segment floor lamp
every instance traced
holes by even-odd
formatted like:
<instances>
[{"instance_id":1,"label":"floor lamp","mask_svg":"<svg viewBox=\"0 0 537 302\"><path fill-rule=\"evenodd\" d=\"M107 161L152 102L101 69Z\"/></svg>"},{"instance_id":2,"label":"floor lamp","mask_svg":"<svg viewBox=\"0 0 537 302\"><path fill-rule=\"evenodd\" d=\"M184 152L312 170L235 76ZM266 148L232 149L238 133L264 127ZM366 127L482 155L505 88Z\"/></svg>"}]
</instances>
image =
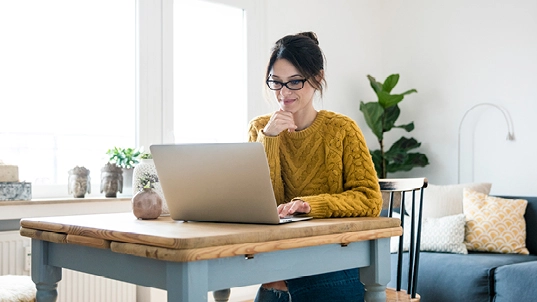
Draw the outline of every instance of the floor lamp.
<instances>
[{"instance_id":1,"label":"floor lamp","mask_svg":"<svg viewBox=\"0 0 537 302\"><path fill-rule=\"evenodd\" d=\"M460 185L460 165L461 157L460 153L461 145L461 130L463 122L465 118L468 114L470 112L477 107L484 106L490 106L497 109L501 111L505 119L507 125L508 131L507 135L506 140L513 141L515 140L513 125L512 121L506 110L499 106L495 104L491 103L481 103L475 105L466 111L461 120L458 131L458 182Z\"/></svg>"}]
</instances>

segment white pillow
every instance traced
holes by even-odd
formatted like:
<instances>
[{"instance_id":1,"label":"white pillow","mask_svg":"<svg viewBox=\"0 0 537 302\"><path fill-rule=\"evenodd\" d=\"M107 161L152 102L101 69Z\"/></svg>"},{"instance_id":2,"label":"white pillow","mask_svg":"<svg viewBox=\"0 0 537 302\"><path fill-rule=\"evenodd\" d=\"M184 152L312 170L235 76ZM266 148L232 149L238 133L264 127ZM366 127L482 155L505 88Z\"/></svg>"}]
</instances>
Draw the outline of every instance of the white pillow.
<instances>
[{"instance_id":1,"label":"white pillow","mask_svg":"<svg viewBox=\"0 0 537 302\"><path fill-rule=\"evenodd\" d=\"M444 185L437 185L429 184L427 188L424 189L423 210L422 214L424 218L436 218L454 215L463 213L463 191L465 188L488 195L490 193L491 183L466 183L468 184ZM410 215L412 208L412 193L406 193L405 202L405 209ZM419 206L420 195L419 190L416 194L416 205Z\"/></svg>"},{"instance_id":2,"label":"white pillow","mask_svg":"<svg viewBox=\"0 0 537 302\"><path fill-rule=\"evenodd\" d=\"M422 220L422 224L420 248L421 251L444 252L451 253L466 254L468 253L465 243L464 245L465 235L465 214L458 214L439 218L426 218ZM405 215L403 242L403 250L408 252L410 244L410 216ZM390 249L392 253L396 253L398 249L399 237L392 237ZM400 218L399 213L394 213L393 217Z\"/></svg>"}]
</instances>

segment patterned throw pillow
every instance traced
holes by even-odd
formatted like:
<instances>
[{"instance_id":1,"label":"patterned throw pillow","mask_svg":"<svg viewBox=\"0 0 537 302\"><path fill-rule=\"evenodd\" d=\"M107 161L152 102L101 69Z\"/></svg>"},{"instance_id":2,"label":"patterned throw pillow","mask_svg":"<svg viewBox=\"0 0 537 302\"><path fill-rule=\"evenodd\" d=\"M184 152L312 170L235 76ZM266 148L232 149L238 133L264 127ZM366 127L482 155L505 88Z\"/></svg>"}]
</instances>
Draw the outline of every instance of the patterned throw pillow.
<instances>
[{"instance_id":1,"label":"patterned throw pillow","mask_svg":"<svg viewBox=\"0 0 537 302\"><path fill-rule=\"evenodd\" d=\"M465 233L465 214L459 214L438 218L424 218L422 222L422 230L420 247L420 251L445 252L449 253L468 254L467 249L464 243ZM391 252L393 253L397 252L398 247L399 237L391 237ZM410 236L404 234L403 247L404 251L408 251L410 244ZM410 233L410 217L405 215L404 228L406 233ZM399 218L399 214L394 214L395 217Z\"/></svg>"},{"instance_id":2,"label":"patterned throw pillow","mask_svg":"<svg viewBox=\"0 0 537 302\"><path fill-rule=\"evenodd\" d=\"M463 208L466 218L466 230L465 243L468 250L475 251L503 253L507 253L530 254L525 246L526 234L526 226L524 215L527 204L527 200L519 199L505 199L491 196L468 189L464 189Z\"/></svg>"}]
</instances>

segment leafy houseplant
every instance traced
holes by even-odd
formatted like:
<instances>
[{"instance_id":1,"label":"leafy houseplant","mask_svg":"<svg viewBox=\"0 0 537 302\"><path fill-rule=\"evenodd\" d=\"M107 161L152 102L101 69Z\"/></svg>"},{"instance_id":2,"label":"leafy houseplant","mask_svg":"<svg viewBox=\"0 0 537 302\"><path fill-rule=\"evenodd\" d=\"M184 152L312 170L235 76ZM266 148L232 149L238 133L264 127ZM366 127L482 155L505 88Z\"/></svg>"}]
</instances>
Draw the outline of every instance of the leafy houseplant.
<instances>
[{"instance_id":1,"label":"leafy houseplant","mask_svg":"<svg viewBox=\"0 0 537 302\"><path fill-rule=\"evenodd\" d=\"M138 149L130 148L122 148L114 147L113 149L109 149L106 153L109 157L109 162L114 163L119 167L126 169L130 169L134 167L138 163L143 151Z\"/></svg>"},{"instance_id":2,"label":"leafy houseplant","mask_svg":"<svg viewBox=\"0 0 537 302\"><path fill-rule=\"evenodd\" d=\"M415 167L423 167L429 164L428 159L425 154L408 152L414 149L420 147L421 144L413 138L400 137L386 152L384 144L384 133L396 128L400 128L409 132L414 129L414 123L411 122L405 125L394 125L400 114L398 103L404 99L404 96L413 93L418 93L414 88L400 94L391 94L392 89L395 87L399 80L399 74L392 74L382 83L378 82L373 76L367 75L370 83L378 98L377 102L360 103L360 110L364 115L365 121L377 138L381 148L370 152L379 178L386 178L387 173L393 173L399 171L409 171Z\"/></svg>"}]
</instances>

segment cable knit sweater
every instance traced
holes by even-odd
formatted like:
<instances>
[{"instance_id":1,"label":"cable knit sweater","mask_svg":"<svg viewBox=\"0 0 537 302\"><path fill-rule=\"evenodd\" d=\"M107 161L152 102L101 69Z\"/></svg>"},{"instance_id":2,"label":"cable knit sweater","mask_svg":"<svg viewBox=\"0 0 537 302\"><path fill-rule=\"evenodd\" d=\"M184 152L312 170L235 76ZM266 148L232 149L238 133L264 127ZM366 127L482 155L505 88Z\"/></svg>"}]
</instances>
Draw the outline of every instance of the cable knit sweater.
<instances>
[{"instance_id":1,"label":"cable knit sweater","mask_svg":"<svg viewBox=\"0 0 537 302\"><path fill-rule=\"evenodd\" d=\"M249 142L261 142L264 146L268 161L275 196L278 204L286 203L294 199L300 199L310 203L311 209L309 215L318 218L367 216L374 217L379 215L382 205L382 199L375 170L372 160L361 131L355 122L347 116L324 110L320 110L312 125L303 130L295 132L284 131L275 137L265 136L262 130L270 119L270 115L259 116L251 121L249 127Z\"/></svg>"}]
</instances>

